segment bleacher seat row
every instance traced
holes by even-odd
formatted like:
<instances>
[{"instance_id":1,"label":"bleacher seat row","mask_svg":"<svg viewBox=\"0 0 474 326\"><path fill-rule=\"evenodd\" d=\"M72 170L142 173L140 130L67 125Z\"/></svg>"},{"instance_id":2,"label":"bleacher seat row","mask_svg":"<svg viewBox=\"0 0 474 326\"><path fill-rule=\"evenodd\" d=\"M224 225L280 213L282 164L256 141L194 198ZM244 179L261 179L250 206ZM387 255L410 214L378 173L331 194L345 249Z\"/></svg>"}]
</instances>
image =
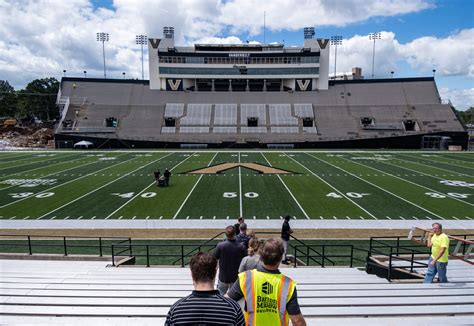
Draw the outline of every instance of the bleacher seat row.
<instances>
[{"instance_id":1,"label":"bleacher seat row","mask_svg":"<svg viewBox=\"0 0 474 326\"><path fill-rule=\"evenodd\" d=\"M87 323L105 325L138 325L163 324L169 308L174 302L192 291L191 277L188 268L165 267L161 268L121 267L107 267L107 262L23 260L0 260L0 320L2 324L60 324L77 325ZM431 324L472 324L474 316L474 280L459 280L446 284L394 284L354 268L283 268L283 272L296 280L300 305L309 325L360 325L401 324L408 325Z\"/></svg>"}]
</instances>

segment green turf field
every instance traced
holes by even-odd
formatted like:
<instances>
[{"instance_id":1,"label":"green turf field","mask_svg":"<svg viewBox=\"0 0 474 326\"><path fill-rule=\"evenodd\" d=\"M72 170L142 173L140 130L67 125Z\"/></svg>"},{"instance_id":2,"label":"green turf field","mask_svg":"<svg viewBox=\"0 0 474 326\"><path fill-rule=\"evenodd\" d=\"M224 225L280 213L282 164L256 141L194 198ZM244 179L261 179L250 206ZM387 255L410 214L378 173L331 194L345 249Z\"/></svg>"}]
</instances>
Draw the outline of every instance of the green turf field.
<instances>
[{"instance_id":1,"label":"green turf field","mask_svg":"<svg viewBox=\"0 0 474 326\"><path fill-rule=\"evenodd\" d=\"M257 219L279 219L283 215L289 214L297 219L393 219L455 219L464 220L474 218L474 153L412 152L355 152L241 151L198 151L152 151L148 152L126 151L99 152L79 151L52 151L48 152L0 152L0 218L4 220L26 219L33 220L70 219L233 219L240 215ZM223 163L253 163L290 172L284 174L262 173L239 164L219 173L193 174L192 171L209 167L219 170ZM166 167L172 170L170 187L157 187L152 173L159 168L163 172Z\"/></svg>"}]
</instances>

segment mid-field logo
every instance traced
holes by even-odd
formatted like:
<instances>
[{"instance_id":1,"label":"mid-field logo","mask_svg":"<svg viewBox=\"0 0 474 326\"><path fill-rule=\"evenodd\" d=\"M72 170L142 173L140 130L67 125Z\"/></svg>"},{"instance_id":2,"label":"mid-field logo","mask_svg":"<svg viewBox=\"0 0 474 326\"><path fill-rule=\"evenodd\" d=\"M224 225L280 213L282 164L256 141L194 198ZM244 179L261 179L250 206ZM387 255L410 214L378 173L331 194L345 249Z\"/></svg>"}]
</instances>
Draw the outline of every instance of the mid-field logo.
<instances>
[{"instance_id":1,"label":"mid-field logo","mask_svg":"<svg viewBox=\"0 0 474 326\"><path fill-rule=\"evenodd\" d=\"M182 174L218 174L230 169L240 167L252 170L258 173L263 174L297 174L297 173L286 170L281 169L260 164L256 163L224 163L220 164L186 172Z\"/></svg>"}]
</instances>

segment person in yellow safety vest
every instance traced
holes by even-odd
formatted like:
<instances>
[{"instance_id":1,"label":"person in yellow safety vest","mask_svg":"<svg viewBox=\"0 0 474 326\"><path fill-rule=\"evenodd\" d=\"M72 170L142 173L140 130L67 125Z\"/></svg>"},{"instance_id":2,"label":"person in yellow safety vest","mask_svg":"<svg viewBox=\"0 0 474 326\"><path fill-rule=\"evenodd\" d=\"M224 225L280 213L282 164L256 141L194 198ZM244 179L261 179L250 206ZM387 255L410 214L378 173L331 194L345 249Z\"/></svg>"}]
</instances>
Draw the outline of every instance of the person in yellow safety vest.
<instances>
[{"instance_id":1,"label":"person in yellow safety vest","mask_svg":"<svg viewBox=\"0 0 474 326\"><path fill-rule=\"evenodd\" d=\"M278 268L282 260L284 252L283 243L281 239L267 239L260 250L260 255L263 265L252 270L240 273L238 278L229 290L225 295L237 301L244 297L246 309L244 314L247 326L275 325L284 326L289 325L289 319L294 326L305 326L306 323L299 306L297 297L296 282L281 273Z\"/></svg>"}]
</instances>

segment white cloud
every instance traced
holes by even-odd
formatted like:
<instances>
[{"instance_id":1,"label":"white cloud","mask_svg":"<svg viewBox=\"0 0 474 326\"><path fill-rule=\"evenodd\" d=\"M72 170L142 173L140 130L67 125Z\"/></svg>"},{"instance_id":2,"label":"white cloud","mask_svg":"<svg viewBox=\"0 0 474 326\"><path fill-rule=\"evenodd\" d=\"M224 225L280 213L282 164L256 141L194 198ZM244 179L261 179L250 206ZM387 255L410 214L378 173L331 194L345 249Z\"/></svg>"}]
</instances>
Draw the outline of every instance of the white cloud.
<instances>
[{"instance_id":1,"label":"white cloud","mask_svg":"<svg viewBox=\"0 0 474 326\"><path fill-rule=\"evenodd\" d=\"M459 110L466 110L470 108L470 107L474 107L474 88L464 89L451 89L442 87L439 91L441 98L446 100L450 100L455 108Z\"/></svg>"},{"instance_id":2,"label":"white cloud","mask_svg":"<svg viewBox=\"0 0 474 326\"><path fill-rule=\"evenodd\" d=\"M374 43L367 35L363 36L357 35L349 39L344 39L342 45L338 46L337 53L337 75L351 72L351 68L356 67L362 68L363 75L370 78L372 71L372 66ZM390 75L390 71L396 70L396 62L400 59L397 47L400 45L395 38L395 34L391 32L381 32L381 39L376 41L375 48L374 77L386 78ZM330 74L334 74L334 60L335 48L331 45L330 56Z\"/></svg>"},{"instance_id":3,"label":"white cloud","mask_svg":"<svg viewBox=\"0 0 474 326\"><path fill-rule=\"evenodd\" d=\"M96 41L96 32L108 32L111 40L105 44L107 76L111 78L122 78L122 71L126 72L127 78L141 78L141 57L140 46L135 44L136 33L160 38L163 26L175 26L176 45L191 45L195 43L220 43L237 44L245 42L245 34L250 34L250 44L258 43L255 36L263 30L263 12L266 11L266 27L272 31L300 29L305 26L319 26L323 25L340 26L361 22L374 17L392 16L413 13L432 7L431 0L339 0L303 0L296 2L285 0L274 0L265 2L258 0L201 0L157 0L151 1L113 0L114 10L102 8L95 10L89 0L0 0L0 79L6 79L16 88L22 88L33 79L54 76L59 79L66 68L68 76L82 76L84 69L89 77L103 77L102 44ZM392 31L382 32L382 39L376 42L375 77L387 77L393 69L398 73L401 63L421 73L437 68L437 76L460 75L474 77L472 50L473 29L461 31L443 39L430 37L423 37L401 45ZM362 67L364 75L370 76L372 65L372 42L365 36L356 35L344 41L338 49L338 71L349 72L353 66ZM446 92L472 102L472 89ZM148 78L147 67L148 58L145 50L145 78ZM331 57L329 72L333 72L334 57ZM236 36L241 31L244 35Z\"/></svg>"},{"instance_id":4,"label":"white cloud","mask_svg":"<svg viewBox=\"0 0 474 326\"><path fill-rule=\"evenodd\" d=\"M325 0L301 0L296 2L285 0L274 0L265 2L260 0L235 0L224 3L219 6L220 11L219 22L223 24L232 26L232 32L236 33L249 31L250 35L258 35L263 27L264 10L266 27L272 30L297 30L307 26L321 26L326 25L343 26L358 22L364 21L372 17L381 16L393 16L415 12L432 7L428 1L420 0L379 0L375 1L361 0L345 0L341 1Z\"/></svg>"},{"instance_id":5,"label":"white cloud","mask_svg":"<svg viewBox=\"0 0 474 326\"><path fill-rule=\"evenodd\" d=\"M474 62L473 51L474 29L466 29L443 39L432 37L425 37L419 38L405 45L401 45L399 49L400 52L414 69L420 70L437 69L437 74L448 75L467 75L474 78Z\"/></svg>"},{"instance_id":6,"label":"white cloud","mask_svg":"<svg viewBox=\"0 0 474 326\"><path fill-rule=\"evenodd\" d=\"M474 29L466 29L445 38L422 37L405 44L400 44L393 32L381 32L381 40L376 40L375 49L375 77L389 77L391 71L399 72L400 62L406 63L418 73L425 76L431 74L432 69L436 69L436 76L463 76L474 77L474 59L472 51L472 41L474 37ZM370 77L372 68L373 42L366 36L357 35L348 39L344 39L342 45L338 46L337 57L337 67L338 73L346 72L356 66L361 67L365 76ZM331 46L330 72L333 73L334 65L334 46Z\"/></svg>"},{"instance_id":7,"label":"white cloud","mask_svg":"<svg viewBox=\"0 0 474 326\"><path fill-rule=\"evenodd\" d=\"M206 37L196 40L196 44L241 44L243 43L241 39L237 37L233 36L223 38L215 37Z\"/></svg>"}]
</instances>

